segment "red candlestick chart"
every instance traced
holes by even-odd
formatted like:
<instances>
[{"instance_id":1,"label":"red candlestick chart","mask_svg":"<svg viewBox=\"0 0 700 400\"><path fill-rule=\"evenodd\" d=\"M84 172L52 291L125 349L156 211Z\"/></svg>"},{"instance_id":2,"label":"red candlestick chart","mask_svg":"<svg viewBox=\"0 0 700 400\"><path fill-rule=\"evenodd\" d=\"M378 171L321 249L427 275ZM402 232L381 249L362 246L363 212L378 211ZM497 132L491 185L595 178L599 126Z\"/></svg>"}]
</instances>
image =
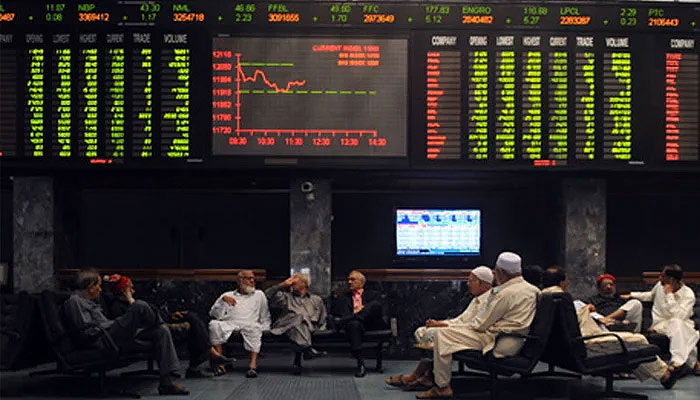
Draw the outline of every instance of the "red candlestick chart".
<instances>
[{"instance_id":1,"label":"red candlestick chart","mask_svg":"<svg viewBox=\"0 0 700 400\"><path fill-rule=\"evenodd\" d=\"M393 157L406 155L407 117L407 42L400 39L258 38L217 37L213 39L212 62L212 135L214 155L320 156L380 156Z\"/></svg>"}]
</instances>

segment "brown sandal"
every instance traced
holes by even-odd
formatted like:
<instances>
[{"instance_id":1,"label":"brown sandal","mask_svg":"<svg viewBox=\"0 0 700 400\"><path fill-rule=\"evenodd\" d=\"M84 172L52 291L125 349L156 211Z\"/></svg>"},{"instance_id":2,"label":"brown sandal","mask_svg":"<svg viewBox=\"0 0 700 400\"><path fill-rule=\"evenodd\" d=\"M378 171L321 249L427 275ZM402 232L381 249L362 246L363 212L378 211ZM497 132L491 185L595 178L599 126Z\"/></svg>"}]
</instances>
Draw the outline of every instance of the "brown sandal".
<instances>
[{"instance_id":1,"label":"brown sandal","mask_svg":"<svg viewBox=\"0 0 700 400\"><path fill-rule=\"evenodd\" d=\"M454 394L446 395L441 395L438 391L438 389L435 385L428 390L424 392L417 395L416 396L417 399L434 399L453 398Z\"/></svg>"},{"instance_id":2,"label":"brown sandal","mask_svg":"<svg viewBox=\"0 0 700 400\"><path fill-rule=\"evenodd\" d=\"M405 376L401 375L397 375L399 376L391 376L387 378L384 380L386 384L391 386L398 387L402 387L407 384L401 379Z\"/></svg>"}]
</instances>

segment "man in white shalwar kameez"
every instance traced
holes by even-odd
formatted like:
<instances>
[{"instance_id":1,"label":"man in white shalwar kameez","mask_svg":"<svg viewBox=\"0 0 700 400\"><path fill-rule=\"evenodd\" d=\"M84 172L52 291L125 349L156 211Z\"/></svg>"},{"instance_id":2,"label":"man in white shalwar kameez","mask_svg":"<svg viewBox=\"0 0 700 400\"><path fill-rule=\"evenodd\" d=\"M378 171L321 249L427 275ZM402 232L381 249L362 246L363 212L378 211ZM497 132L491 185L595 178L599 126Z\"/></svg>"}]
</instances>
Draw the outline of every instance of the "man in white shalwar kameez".
<instances>
[{"instance_id":1,"label":"man in white shalwar kameez","mask_svg":"<svg viewBox=\"0 0 700 400\"><path fill-rule=\"evenodd\" d=\"M261 291L255 289L255 277L253 271L245 270L238 273L238 290L224 292L212 306L209 313L213 319L209 322L210 340L215 350L220 357L222 350L222 344L226 342L234 332L240 332L243 339L244 349L250 353L249 369L245 376L252 378L257 377L256 360L261 347L261 339L263 331L270 329L270 315L266 295ZM219 364L214 372L218 375L225 372L225 367Z\"/></svg>"},{"instance_id":2,"label":"man in white shalwar kameez","mask_svg":"<svg viewBox=\"0 0 700 400\"><path fill-rule=\"evenodd\" d=\"M659 276L659 282L648 292L632 292L629 297L642 301L652 301L652 324L648 331L658 333L668 336L670 341L671 364L676 368L685 365L699 372L700 366L697 361L697 345L699 334L695 327L692 319L693 309L696 299L693 291L681 282L683 274L682 267L672 264L664 267Z\"/></svg>"},{"instance_id":3,"label":"man in white shalwar kameez","mask_svg":"<svg viewBox=\"0 0 700 400\"><path fill-rule=\"evenodd\" d=\"M636 378L641 381L652 379L659 381L666 389L671 389L680 375L680 371L675 371L669 368L667 364L657 356L656 360L641 364L632 371ZM582 336L590 336L609 332L605 325L600 324L592 317L590 309L587 304L577 300L574 304L576 308L577 318ZM542 294L553 293L561 293L565 292L568 285L568 280L563 269L556 267L546 269L543 275L543 287ZM624 342L649 344L646 337L639 333L627 332L614 332L613 334L620 337ZM604 336L591 339L585 341L586 345L610 341L617 342L617 339L611 336Z\"/></svg>"},{"instance_id":4,"label":"man in white shalwar kameez","mask_svg":"<svg viewBox=\"0 0 700 400\"><path fill-rule=\"evenodd\" d=\"M432 348L435 331L447 327L466 326L474 319L479 311L486 303L488 296L488 292L491 290L493 281L493 274L490 268L485 266L479 266L470 272L467 282L468 288L473 298L466 309L458 317L439 321L432 319L427 320L425 326L417 328L414 335L418 343L416 347L427 349ZM398 387L428 387L432 386L432 362L428 360L421 360L416 368L411 374L407 375L392 376L385 379L385 383Z\"/></svg>"},{"instance_id":5,"label":"man in white shalwar kameez","mask_svg":"<svg viewBox=\"0 0 700 400\"><path fill-rule=\"evenodd\" d=\"M484 354L492 350L495 357L503 357L516 355L523 345L523 339L508 337L495 340L499 333L513 333L527 334L535 315L539 289L525 281L521 275L521 257L511 252L504 252L499 255L496 262L495 275L499 285L490 291L485 305L479 309L476 316L468 325L443 328L435 331L433 354L433 373L436 386L415 397L420 398L438 398L453 397L453 392L450 384L452 369L452 353L464 350L480 350Z\"/></svg>"}]
</instances>

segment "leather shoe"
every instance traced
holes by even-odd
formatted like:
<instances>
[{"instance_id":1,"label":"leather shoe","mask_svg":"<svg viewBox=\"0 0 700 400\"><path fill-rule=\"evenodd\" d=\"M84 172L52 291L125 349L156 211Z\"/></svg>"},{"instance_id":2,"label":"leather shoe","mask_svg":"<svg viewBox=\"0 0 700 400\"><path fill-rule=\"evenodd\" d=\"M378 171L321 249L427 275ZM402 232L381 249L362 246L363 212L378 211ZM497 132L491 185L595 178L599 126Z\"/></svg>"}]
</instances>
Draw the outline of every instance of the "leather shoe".
<instances>
[{"instance_id":1,"label":"leather shoe","mask_svg":"<svg viewBox=\"0 0 700 400\"><path fill-rule=\"evenodd\" d=\"M167 385L159 385L158 391L160 395L189 395L190 391L183 386L176 383L174 383Z\"/></svg>"},{"instance_id":2,"label":"leather shoe","mask_svg":"<svg viewBox=\"0 0 700 400\"><path fill-rule=\"evenodd\" d=\"M186 372L185 377L189 379L206 378L210 378L214 376L213 374L205 371L201 369L187 369Z\"/></svg>"},{"instance_id":3,"label":"leather shoe","mask_svg":"<svg viewBox=\"0 0 700 400\"><path fill-rule=\"evenodd\" d=\"M660 382L665 389L672 389L675 384L681 376L682 375L682 371L680 367L676 367L671 371L670 372L670 376L667 380L663 381L664 380L660 381Z\"/></svg>"},{"instance_id":4,"label":"leather shoe","mask_svg":"<svg viewBox=\"0 0 700 400\"><path fill-rule=\"evenodd\" d=\"M313 348L314 347L308 347L310 348L306 348L303 352L303 358L304 360L308 360L317 358L324 357L328 354L324 351L319 351Z\"/></svg>"},{"instance_id":5,"label":"leather shoe","mask_svg":"<svg viewBox=\"0 0 700 400\"><path fill-rule=\"evenodd\" d=\"M356 377L360 378L365 376L367 373L366 369L363 363L362 363L358 365L358 366L355 373L355 377Z\"/></svg>"}]
</instances>

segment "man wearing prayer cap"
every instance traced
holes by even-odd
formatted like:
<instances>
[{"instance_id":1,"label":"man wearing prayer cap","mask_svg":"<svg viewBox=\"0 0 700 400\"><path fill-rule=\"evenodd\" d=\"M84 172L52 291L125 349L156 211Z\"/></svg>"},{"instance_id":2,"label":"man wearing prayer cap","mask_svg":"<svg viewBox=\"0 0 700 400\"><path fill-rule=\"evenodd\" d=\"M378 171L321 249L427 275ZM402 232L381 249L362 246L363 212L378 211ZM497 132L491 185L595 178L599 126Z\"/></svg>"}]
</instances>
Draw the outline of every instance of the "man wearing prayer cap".
<instances>
[{"instance_id":1,"label":"man wearing prayer cap","mask_svg":"<svg viewBox=\"0 0 700 400\"><path fill-rule=\"evenodd\" d=\"M488 294L492 286L493 278L493 273L489 267L483 266L479 266L470 272L467 280L468 288L473 298L464 312L455 318L439 321L432 319L427 320L425 326L418 328L414 334L418 343L417 347L425 349L432 348L435 331L445 329L457 329L468 326L487 301ZM433 382L431 362L422 360L411 374L407 375L392 376L385 379L386 383L392 386L403 387L431 387Z\"/></svg>"},{"instance_id":2,"label":"man wearing prayer cap","mask_svg":"<svg viewBox=\"0 0 700 400\"><path fill-rule=\"evenodd\" d=\"M494 273L498 286L489 291L485 303L479 307L473 319L466 325L435 330L433 353L433 370L435 386L415 397L418 398L432 398L453 397L453 392L450 384L452 368L452 353L464 350L478 350L485 354L491 350L496 358L516 355L523 346L522 338L504 337L496 341L496 337L501 333L512 333L527 334L535 315L537 300L539 289L524 280L521 273L522 257L512 252L503 252L497 258Z\"/></svg>"},{"instance_id":3,"label":"man wearing prayer cap","mask_svg":"<svg viewBox=\"0 0 700 400\"><path fill-rule=\"evenodd\" d=\"M613 275L605 273L597 277L596 282L598 294L586 300L585 303L589 304L589 310L592 316L597 322L608 326L628 322L634 326L633 331L638 333L641 330L643 305L639 300L622 298L616 291L616 279Z\"/></svg>"}]
</instances>

